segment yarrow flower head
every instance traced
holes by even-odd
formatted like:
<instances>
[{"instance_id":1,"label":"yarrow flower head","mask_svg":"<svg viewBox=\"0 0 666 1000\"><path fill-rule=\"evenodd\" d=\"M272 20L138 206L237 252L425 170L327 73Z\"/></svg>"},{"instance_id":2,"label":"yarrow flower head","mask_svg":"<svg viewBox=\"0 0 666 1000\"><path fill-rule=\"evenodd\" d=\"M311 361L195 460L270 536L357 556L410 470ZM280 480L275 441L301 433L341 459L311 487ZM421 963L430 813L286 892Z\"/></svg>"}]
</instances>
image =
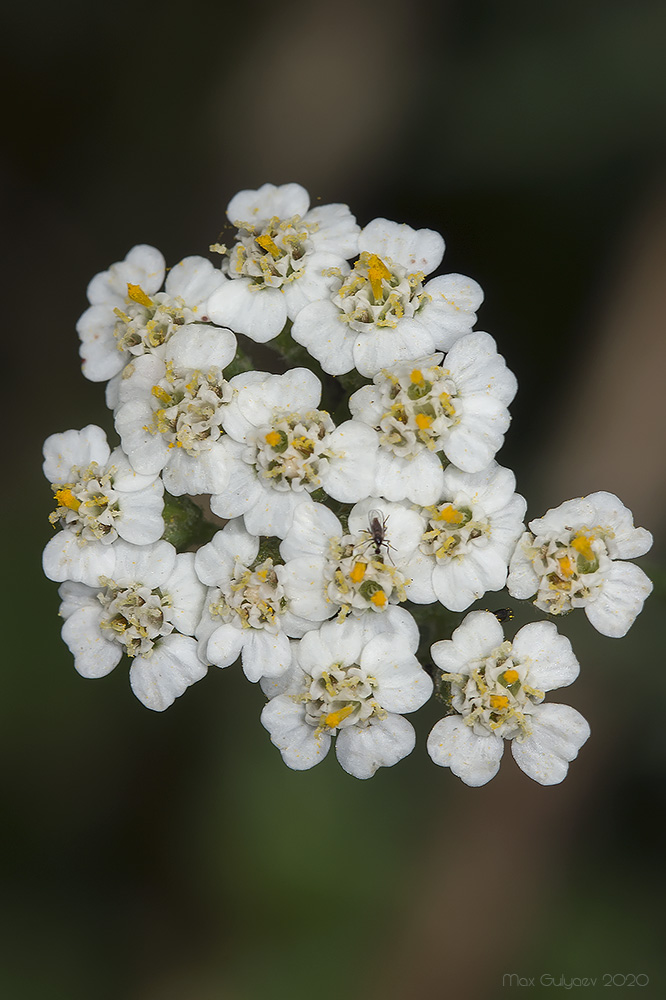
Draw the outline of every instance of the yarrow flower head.
<instances>
[{"instance_id":1,"label":"yarrow flower head","mask_svg":"<svg viewBox=\"0 0 666 1000\"><path fill-rule=\"evenodd\" d=\"M339 203L309 209L310 199L306 190L298 184L289 184L279 187L267 184L257 190L244 190L234 196L228 206L227 215L238 231L237 240L231 248L219 247L224 254L222 269L226 279L208 302L208 312L214 320L261 343L271 340L281 332L287 319L294 319L303 307L327 293L335 279L331 271L346 266L346 258L356 255L359 229L348 207Z\"/></svg>"},{"instance_id":2,"label":"yarrow flower head","mask_svg":"<svg viewBox=\"0 0 666 1000\"><path fill-rule=\"evenodd\" d=\"M60 588L61 603L60 614L65 620L61 635L74 655L76 669L83 677L100 678L113 670L124 653L131 658L130 681L133 692L145 706L156 711L163 711L192 684L205 676L207 669L197 654L197 644L193 636L203 609L205 589L194 572L194 555L190 553L177 554L175 548L164 540L141 547L118 540L113 547L114 563L110 576L100 574L96 587L66 581Z\"/></svg>"},{"instance_id":3,"label":"yarrow flower head","mask_svg":"<svg viewBox=\"0 0 666 1000\"><path fill-rule=\"evenodd\" d=\"M438 350L448 350L458 338L471 330L476 320L475 310L483 301L483 294L476 281L457 274L442 276L423 284L424 278L440 264L444 251L444 242L439 233L429 229L417 230L381 218L374 220L363 229L359 238L360 256L351 273L340 270L329 296L307 306L297 315L292 332L294 339L305 347L329 374L341 375L355 368L363 375L371 376L406 360L427 356Z\"/></svg>"},{"instance_id":4,"label":"yarrow flower head","mask_svg":"<svg viewBox=\"0 0 666 1000\"><path fill-rule=\"evenodd\" d=\"M392 766L411 752L415 744L414 728L401 714L415 711L427 701L432 691L432 682L414 655L418 642L418 631L409 615L404 611L391 619L391 631L385 631L379 619L349 620L343 623L331 622L307 634L296 647L293 668L278 682L264 686L271 699L262 712L261 720L289 767L299 770L309 769L326 756L334 736L336 755L344 770L358 778L370 778L380 766Z\"/></svg>"},{"instance_id":5,"label":"yarrow flower head","mask_svg":"<svg viewBox=\"0 0 666 1000\"><path fill-rule=\"evenodd\" d=\"M626 634L652 590L652 583L643 571L632 563L620 561L644 555L652 546L652 536L646 529L634 527L631 513L614 494L598 492L585 497L567 501L540 518L529 522L530 530L520 538L511 562L507 586L512 597L523 599L534 597L534 606L554 615L565 614L578 607L584 607L587 618L598 631L609 637L621 637Z\"/></svg>"},{"instance_id":6,"label":"yarrow flower head","mask_svg":"<svg viewBox=\"0 0 666 1000\"><path fill-rule=\"evenodd\" d=\"M438 355L382 372L374 377L374 384L360 389L350 397L350 410L355 418L375 428L380 438L375 478L375 492L393 500L408 498L417 503L432 504L440 494L443 486L441 455L465 472L480 472L488 466L501 446L510 421L508 406L516 393L516 380L497 351L493 338L484 333L474 333L459 339L444 360Z\"/></svg>"},{"instance_id":7,"label":"yarrow flower head","mask_svg":"<svg viewBox=\"0 0 666 1000\"><path fill-rule=\"evenodd\" d=\"M135 472L120 447L111 452L104 431L94 424L79 431L73 430L49 436L44 445L44 474L51 483L56 506L49 519L54 526L62 529L50 541L44 550L43 567L47 578L61 582L67 579L94 585L100 573L110 573L116 559L111 547L117 538L139 545L157 541L163 533L163 483L156 475L141 475Z\"/></svg>"},{"instance_id":8,"label":"yarrow flower head","mask_svg":"<svg viewBox=\"0 0 666 1000\"><path fill-rule=\"evenodd\" d=\"M451 704L455 713L437 722L428 739L428 751L435 764L448 767L468 785L477 786L488 782L498 771L506 740L510 741L514 759L526 774L543 785L559 783L566 775L569 763L589 736L589 726L581 714L568 706L542 703L547 692L572 683L579 674L579 666L567 638L559 635L553 623L539 622L524 626L511 641L505 640L502 628L494 614L473 611L453 633L452 639L438 642L431 647L432 659L443 672L443 679L451 684Z\"/></svg>"},{"instance_id":9,"label":"yarrow flower head","mask_svg":"<svg viewBox=\"0 0 666 1000\"><path fill-rule=\"evenodd\" d=\"M317 624L300 618L290 611L283 585L283 565L273 563L272 557L258 560L259 539L247 532L239 518L230 522L196 553L195 568L199 579L209 587L202 617L196 632L202 661L224 667L231 665L241 654L243 669L249 680L257 681L262 677L280 676L290 665L292 657L289 636L299 637Z\"/></svg>"},{"instance_id":10,"label":"yarrow flower head","mask_svg":"<svg viewBox=\"0 0 666 1000\"><path fill-rule=\"evenodd\" d=\"M161 473L168 491L177 496L185 494L212 493L222 488L228 480L227 458L221 442L223 413L233 394L223 370L232 360L236 351L236 338L229 330L198 328L194 330L182 330L169 341L163 356L144 355L126 367L119 389L119 401L114 423L133 468L144 474Z\"/></svg>"},{"instance_id":11,"label":"yarrow flower head","mask_svg":"<svg viewBox=\"0 0 666 1000\"><path fill-rule=\"evenodd\" d=\"M296 506L311 502L311 493L322 488L332 497L347 503L367 495L371 485L377 441L371 429L356 421L347 421L336 428L328 412L318 409L321 393L321 382L309 369L297 368L280 376L254 372L234 377L230 382L233 398L222 419L227 435L225 446L230 472L228 488L213 492L211 510L225 519L243 515L248 530L254 534L284 536L290 526Z\"/></svg>"},{"instance_id":12,"label":"yarrow flower head","mask_svg":"<svg viewBox=\"0 0 666 1000\"><path fill-rule=\"evenodd\" d=\"M284 586L293 611L301 617L315 621L324 621L336 613L341 621L348 615L380 614L386 612L390 606L407 600L411 563L415 559L421 535L422 522L418 514L398 504L392 504L377 498L370 498L355 505L349 514L347 533L337 517L326 507L317 503L297 509L290 529L280 547L284 561ZM372 521L377 520L381 537L375 540Z\"/></svg>"},{"instance_id":13,"label":"yarrow flower head","mask_svg":"<svg viewBox=\"0 0 666 1000\"><path fill-rule=\"evenodd\" d=\"M165 290L160 291L166 272L164 257L156 248L145 245L134 246L122 262L115 263L106 271L96 275L90 282L87 292L91 306L82 315L77 324L84 375L92 381L106 381L119 373L132 358L147 353L160 353L173 334L186 325L207 323L206 300L222 282L222 277L209 260L196 256L185 258L172 268L166 277Z\"/></svg>"},{"instance_id":14,"label":"yarrow flower head","mask_svg":"<svg viewBox=\"0 0 666 1000\"><path fill-rule=\"evenodd\" d=\"M416 658L428 632L506 585L511 595L555 616L582 606L593 625L606 636L624 636L653 586L643 571L626 561L647 552L653 540L613 494L599 493L565 503L524 527L526 504L512 471L497 464L517 384L491 334L474 329L483 293L476 281L461 274L436 274L445 252L440 232L377 218L361 229L346 204L311 205L307 190L294 183L239 191L226 207L234 236L209 247L215 261L191 255L168 269L160 250L142 243L89 282L88 307L77 323L84 376L106 384L105 398L121 443L114 446L97 425L50 435L44 446L44 472L53 490L52 535L43 551L44 572L60 583L62 634L83 677L103 677L126 656L132 690L147 708L161 712L213 666L236 664L269 697L261 720L290 768L309 769L334 748L344 770L362 779L404 758L415 746L414 728L406 718L436 692L448 708L427 739L430 756L471 785L482 785L496 773L506 740L521 768L542 785L560 782L590 731L574 708L545 702L547 691L572 683L580 668L568 641L548 622L531 623L506 640L497 615L472 611L449 637L434 643L426 671Z\"/></svg>"},{"instance_id":15,"label":"yarrow flower head","mask_svg":"<svg viewBox=\"0 0 666 1000\"><path fill-rule=\"evenodd\" d=\"M407 592L411 600L426 604L436 600L452 611L463 611L487 592L500 590L506 583L509 561L517 539L523 533L526 502L515 490L515 474L493 462L482 472L469 475L450 465L444 472L441 494L435 503L418 509L424 521L417 559L409 565L413 580Z\"/></svg>"}]
</instances>

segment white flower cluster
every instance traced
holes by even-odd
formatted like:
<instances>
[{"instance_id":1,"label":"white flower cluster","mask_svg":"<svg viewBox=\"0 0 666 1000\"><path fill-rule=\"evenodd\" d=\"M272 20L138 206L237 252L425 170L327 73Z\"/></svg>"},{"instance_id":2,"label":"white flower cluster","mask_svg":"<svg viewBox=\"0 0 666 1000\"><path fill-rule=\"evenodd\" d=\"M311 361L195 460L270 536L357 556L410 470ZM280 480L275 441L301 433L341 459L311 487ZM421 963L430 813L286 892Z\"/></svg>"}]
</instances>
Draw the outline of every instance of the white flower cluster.
<instances>
[{"instance_id":1,"label":"white flower cluster","mask_svg":"<svg viewBox=\"0 0 666 1000\"><path fill-rule=\"evenodd\" d=\"M102 677L127 655L131 688L146 707L161 712L214 665L226 667L240 659L248 680L260 683L268 700L260 719L291 769L308 769L324 758L333 740L341 767L360 779L396 763L415 748L415 729L403 716L422 707L435 691L448 708L427 739L430 757L473 786L496 774L506 738L521 769L543 785L561 781L590 730L574 708L543 703L546 692L573 682L580 668L569 643L549 621L527 625L509 642L496 615L473 610L448 638L433 643L427 671L415 617L441 629L445 613L462 613L485 594L503 589L554 616L582 606L595 628L608 636L624 636L652 587L644 572L624 560L646 553L652 540L615 496L603 492L566 503L525 527L526 502L515 490L515 474L497 463L517 385L491 335L473 329L483 294L477 282L458 273L429 277L443 259L444 242L440 234L377 218L361 229L345 204L311 207L308 194L299 184L268 185L234 196L226 213L237 233L232 246L213 245L217 263L192 255L168 270L158 249L140 244L89 283L89 306L78 322L84 376L103 383L120 445L111 450L104 431L96 425L51 435L44 445L44 472L54 491L53 536L44 549L44 572L60 584L62 634L83 677ZM189 525L191 498L227 523L204 542ZM290 366L282 375L253 369L252 343L269 344ZM338 377L323 385L315 371Z\"/></svg>"}]
</instances>

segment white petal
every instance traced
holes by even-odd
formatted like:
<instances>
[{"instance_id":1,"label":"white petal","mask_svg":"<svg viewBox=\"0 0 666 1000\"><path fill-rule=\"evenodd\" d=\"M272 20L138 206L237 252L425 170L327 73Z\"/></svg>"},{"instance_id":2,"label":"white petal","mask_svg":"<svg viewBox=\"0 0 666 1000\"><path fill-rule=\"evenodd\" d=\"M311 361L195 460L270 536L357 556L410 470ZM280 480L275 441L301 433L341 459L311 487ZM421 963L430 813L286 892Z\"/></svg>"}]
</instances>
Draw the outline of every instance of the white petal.
<instances>
[{"instance_id":1,"label":"white petal","mask_svg":"<svg viewBox=\"0 0 666 1000\"><path fill-rule=\"evenodd\" d=\"M373 429L364 424L354 420L349 420L339 426L328 438L327 449L334 452L329 465L322 477L324 489L328 495L343 503L353 503L369 496L373 491L375 468L378 444L378 435Z\"/></svg>"},{"instance_id":2,"label":"white petal","mask_svg":"<svg viewBox=\"0 0 666 1000\"><path fill-rule=\"evenodd\" d=\"M336 742L336 755L343 769L355 777L365 779L372 777L378 768L384 766L392 766L411 753L415 745L415 733L411 724L400 715L388 714L385 718L380 720L373 717L367 727L350 726L339 731Z\"/></svg>"},{"instance_id":3,"label":"white petal","mask_svg":"<svg viewBox=\"0 0 666 1000\"><path fill-rule=\"evenodd\" d=\"M545 704L534 707L531 719L533 732L521 743L516 740L512 740L512 751L514 758L522 770L531 778L543 785L558 784L566 776L569 762L577 756L579 750L590 735L589 725L580 713L568 706L556 704Z\"/></svg>"},{"instance_id":4,"label":"white petal","mask_svg":"<svg viewBox=\"0 0 666 1000\"><path fill-rule=\"evenodd\" d=\"M43 449L44 459L43 467L44 475L50 483L63 484L72 481L72 468L86 469L93 461L102 468L106 467L110 456L110 451L105 432L97 425L89 425L80 430L71 430L49 436L44 443Z\"/></svg>"},{"instance_id":5,"label":"white petal","mask_svg":"<svg viewBox=\"0 0 666 1000\"><path fill-rule=\"evenodd\" d=\"M213 368L224 369L234 358L237 347L236 336L228 329L218 328L192 323L182 327L172 336L167 345L165 356L167 363L171 363L178 369L198 370L206 372Z\"/></svg>"},{"instance_id":6,"label":"white petal","mask_svg":"<svg viewBox=\"0 0 666 1000\"><path fill-rule=\"evenodd\" d=\"M223 446L231 457L228 463L228 480L223 490L215 491L210 500L211 511L221 517L226 518L235 518L240 516L253 506L262 495L262 488L253 469L241 459L234 459L235 449L231 449L226 441Z\"/></svg>"},{"instance_id":7,"label":"white petal","mask_svg":"<svg viewBox=\"0 0 666 1000\"><path fill-rule=\"evenodd\" d=\"M465 660L479 659L487 656L504 641L503 628L493 613L482 611L469 613L461 624L452 634L452 640L457 650L464 656ZM433 657L435 657L435 649L440 644L436 643L431 650Z\"/></svg>"},{"instance_id":8,"label":"white petal","mask_svg":"<svg viewBox=\"0 0 666 1000\"><path fill-rule=\"evenodd\" d=\"M96 607L82 607L75 611L65 622L62 629L62 638L75 657L75 668L83 676L89 678L97 678L107 675L117 664L121 658L123 650L120 644L105 637L100 628L102 609L98 602Z\"/></svg>"},{"instance_id":9,"label":"white petal","mask_svg":"<svg viewBox=\"0 0 666 1000\"><path fill-rule=\"evenodd\" d=\"M289 640L283 632L273 635L264 630L245 629L245 640L242 653L242 664L244 672L249 681L255 682L264 676L269 677L278 676L284 673L289 667L291 663L291 649Z\"/></svg>"},{"instance_id":10,"label":"white petal","mask_svg":"<svg viewBox=\"0 0 666 1000\"><path fill-rule=\"evenodd\" d=\"M483 300L483 293L478 283L472 279L460 274L449 274L434 278L425 284L424 291L432 300L424 304L415 317L430 333L438 349L448 351L458 339L471 331L476 321L476 311Z\"/></svg>"},{"instance_id":11,"label":"white petal","mask_svg":"<svg viewBox=\"0 0 666 1000\"><path fill-rule=\"evenodd\" d=\"M447 766L467 785L476 787L486 784L498 772L504 748L504 741L496 735L478 736L467 726L459 716L451 716L439 721L433 728L427 740L427 750L433 761L440 766Z\"/></svg>"},{"instance_id":12,"label":"white petal","mask_svg":"<svg viewBox=\"0 0 666 1000\"><path fill-rule=\"evenodd\" d=\"M417 710L430 698L433 688L432 680L423 669L411 651L408 640L399 635L385 633L372 638L362 653L361 666L378 681L377 698L381 706L390 712L405 713Z\"/></svg>"},{"instance_id":13,"label":"white petal","mask_svg":"<svg viewBox=\"0 0 666 1000\"><path fill-rule=\"evenodd\" d=\"M539 577L534 570L532 561L526 553L526 549L534 539L530 532L525 532L518 541L509 565L509 574L507 580L507 588L511 596L517 599L524 600L528 599L536 593L539 587Z\"/></svg>"},{"instance_id":14,"label":"white petal","mask_svg":"<svg viewBox=\"0 0 666 1000\"><path fill-rule=\"evenodd\" d=\"M644 602L652 591L653 584L644 572L632 563L613 562L596 601L585 606L585 612L590 622L601 634L615 638L623 637L627 632L642 609Z\"/></svg>"},{"instance_id":15,"label":"white petal","mask_svg":"<svg viewBox=\"0 0 666 1000\"><path fill-rule=\"evenodd\" d=\"M92 587L98 587L100 576L108 576L112 574L115 563L114 545L104 545L100 542L83 540L68 528L57 532L47 544L42 554L42 565L44 573L48 579L58 582L69 580L82 583Z\"/></svg>"},{"instance_id":16,"label":"white petal","mask_svg":"<svg viewBox=\"0 0 666 1000\"><path fill-rule=\"evenodd\" d=\"M277 186L268 183L256 190L245 189L239 192L232 198L227 207L227 216L233 224L248 223L259 227L275 216L285 220L297 215L302 217L307 213L310 201L307 190L298 184L293 183Z\"/></svg>"},{"instance_id":17,"label":"white petal","mask_svg":"<svg viewBox=\"0 0 666 1000\"><path fill-rule=\"evenodd\" d=\"M179 631L187 635L193 635L202 615L206 594L206 590L196 574L194 566L194 553L190 552L176 554L175 566L171 575L162 588L170 598L173 611L173 621Z\"/></svg>"},{"instance_id":18,"label":"white petal","mask_svg":"<svg viewBox=\"0 0 666 1000\"><path fill-rule=\"evenodd\" d=\"M153 589L163 586L172 573L176 562L176 551L173 545L165 540L160 540L150 545L133 545L119 539L112 547L115 557L115 564L109 576L119 585L128 586L138 582Z\"/></svg>"},{"instance_id":19,"label":"white petal","mask_svg":"<svg viewBox=\"0 0 666 1000\"><path fill-rule=\"evenodd\" d=\"M316 502L311 504L299 506L295 512L291 527L280 546L280 554L285 561L304 556L324 556L328 554L331 538L343 536L340 522L330 509Z\"/></svg>"},{"instance_id":20,"label":"white petal","mask_svg":"<svg viewBox=\"0 0 666 1000\"><path fill-rule=\"evenodd\" d=\"M353 417L373 427L378 427L385 410L380 389L375 385L371 384L362 387L350 396L348 403L350 411Z\"/></svg>"},{"instance_id":21,"label":"white petal","mask_svg":"<svg viewBox=\"0 0 666 1000\"><path fill-rule=\"evenodd\" d=\"M211 634L206 647L206 654L211 663L220 667L226 667L234 663L240 655L245 641L245 630L238 628L230 622L220 626Z\"/></svg>"},{"instance_id":22,"label":"white petal","mask_svg":"<svg viewBox=\"0 0 666 1000\"><path fill-rule=\"evenodd\" d=\"M253 505L244 513L245 526L251 534L284 538L292 524L295 512L303 505L313 505L309 493L287 491L283 492L268 488L264 488L260 479L261 490Z\"/></svg>"},{"instance_id":23,"label":"white petal","mask_svg":"<svg viewBox=\"0 0 666 1000\"><path fill-rule=\"evenodd\" d=\"M163 639L148 655L135 658L130 669L130 684L135 695L147 708L156 711L164 711L191 685L205 676L208 669L200 660L197 654L197 644L194 638L173 634Z\"/></svg>"},{"instance_id":24,"label":"white petal","mask_svg":"<svg viewBox=\"0 0 666 1000\"><path fill-rule=\"evenodd\" d=\"M306 556L290 560L285 564L282 579L286 595L290 603L290 610L298 616L311 621L322 621L332 616L337 608L324 593L324 571L327 561L322 557Z\"/></svg>"},{"instance_id":25,"label":"white petal","mask_svg":"<svg viewBox=\"0 0 666 1000\"><path fill-rule=\"evenodd\" d=\"M357 335L353 348L354 365L363 376L372 377L382 369L391 368L404 362L421 358L433 354L435 350L434 342L429 332L414 320L406 318L398 321L394 328L371 327L369 331Z\"/></svg>"},{"instance_id":26,"label":"white petal","mask_svg":"<svg viewBox=\"0 0 666 1000\"><path fill-rule=\"evenodd\" d=\"M348 324L343 321L343 313L328 298L310 304L300 311L295 320L291 332L292 339L306 348L309 353L318 361L325 372L332 375L347 374L354 366L353 346L357 335L350 331Z\"/></svg>"},{"instance_id":27,"label":"white petal","mask_svg":"<svg viewBox=\"0 0 666 1000\"><path fill-rule=\"evenodd\" d=\"M318 301L328 296L337 277L332 271L349 270L338 255L328 252L320 252L316 251L307 255L304 269L297 279L291 281L282 287L283 294L285 298L288 315L290 319L295 319L303 308L313 302Z\"/></svg>"},{"instance_id":28,"label":"white petal","mask_svg":"<svg viewBox=\"0 0 666 1000\"><path fill-rule=\"evenodd\" d=\"M571 684L579 674L580 667L568 638L559 634L553 622L535 622L527 625L520 629L513 640L513 652L520 662L529 661L529 670L528 681L529 685L543 691L549 691Z\"/></svg>"},{"instance_id":29,"label":"white petal","mask_svg":"<svg viewBox=\"0 0 666 1000\"><path fill-rule=\"evenodd\" d=\"M117 342L114 336L115 317L110 306L105 304L92 306L83 313L77 322L76 329L80 339L79 353L82 360L82 368L84 376L94 382L105 381L118 374L124 367L128 357L127 352L118 351Z\"/></svg>"},{"instance_id":30,"label":"white petal","mask_svg":"<svg viewBox=\"0 0 666 1000\"><path fill-rule=\"evenodd\" d=\"M592 505L594 510L595 524L611 530L611 536L607 541L609 552L612 558L628 559L642 556L651 548L653 540L651 533L643 528L634 528L632 512L613 494L603 491L588 495L585 499Z\"/></svg>"},{"instance_id":31,"label":"white petal","mask_svg":"<svg viewBox=\"0 0 666 1000\"><path fill-rule=\"evenodd\" d=\"M441 262L445 247L444 241L439 233L428 229L415 230L406 224L399 224L380 217L371 221L361 232L359 238L359 252L366 251L400 264L410 271L422 271L427 274L434 270Z\"/></svg>"},{"instance_id":32,"label":"white petal","mask_svg":"<svg viewBox=\"0 0 666 1000\"><path fill-rule=\"evenodd\" d=\"M441 463L437 455L425 449L412 458L402 458L381 447L377 455L377 466L375 478L376 492L393 501L408 499L423 506L434 504L442 494L443 480L444 475Z\"/></svg>"},{"instance_id":33,"label":"white petal","mask_svg":"<svg viewBox=\"0 0 666 1000\"><path fill-rule=\"evenodd\" d=\"M279 695L268 702L261 714L261 723L270 733L271 741L281 752L283 759L288 766L296 770L304 770L312 767L325 757L330 747L331 737L325 733L319 733L305 722L305 710L303 704L296 701L289 695Z\"/></svg>"},{"instance_id":34,"label":"white petal","mask_svg":"<svg viewBox=\"0 0 666 1000\"><path fill-rule=\"evenodd\" d=\"M175 448L170 451L162 474L165 487L173 496L211 494L218 494L227 487L230 471L227 452L220 440L214 442L206 449L195 455L189 455L183 448Z\"/></svg>"},{"instance_id":35,"label":"white petal","mask_svg":"<svg viewBox=\"0 0 666 1000\"><path fill-rule=\"evenodd\" d=\"M150 245L137 245L128 252L124 261L116 262L106 271L99 273L92 278L87 288L88 300L93 304L109 304L113 307L125 305L128 283L137 284L149 295L153 294L162 286L165 270L165 260L160 251Z\"/></svg>"},{"instance_id":36,"label":"white petal","mask_svg":"<svg viewBox=\"0 0 666 1000\"><path fill-rule=\"evenodd\" d=\"M209 297L207 309L208 315L217 324L223 327L227 327L247 336L255 342L262 343L272 340L280 333L285 324L287 317L286 303L282 292L276 288L252 285L250 280L242 277L228 280Z\"/></svg>"},{"instance_id":37,"label":"white petal","mask_svg":"<svg viewBox=\"0 0 666 1000\"><path fill-rule=\"evenodd\" d=\"M182 298L188 307L199 314L199 318L203 317L204 313L202 309L196 307L204 305L208 298L224 279L223 275L208 259L198 256L190 256L183 259L169 270L165 283L165 290L170 296Z\"/></svg>"},{"instance_id":38,"label":"white petal","mask_svg":"<svg viewBox=\"0 0 666 1000\"><path fill-rule=\"evenodd\" d=\"M202 546L195 554L195 569L200 581L209 586L219 586L231 576L236 560L245 566L250 566L257 556L259 549L259 539L249 534L245 528L242 519L238 518L231 521L220 531L215 534L210 542Z\"/></svg>"},{"instance_id":39,"label":"white petal","mask_svg":"<svg viewBox=\"0 0 666 1000\"><path fill-rule=\"evenodd\" d=\"M328 204L315 207L308 212L304 221L311 227L316 227L311 233L311 238L317 250L324 250L341 256L348 259L358 254L358 239L360 228L347 205L341 204Z\"/></svg>"},{"instance_id":40,"label":"white petal","mask_svg":"<svg viewBox=\"0 0 666 1000\"><path fill-rule=\"evenodd\" d=\"M159 540L164 532L163 508L164 504L163 498L164 488L162 481L158 479L147 488L123 496L121 505L122 515L115 523L116 528L120 537L127 541L139 545L148 544Z\"/></svg>"}]
</instances>

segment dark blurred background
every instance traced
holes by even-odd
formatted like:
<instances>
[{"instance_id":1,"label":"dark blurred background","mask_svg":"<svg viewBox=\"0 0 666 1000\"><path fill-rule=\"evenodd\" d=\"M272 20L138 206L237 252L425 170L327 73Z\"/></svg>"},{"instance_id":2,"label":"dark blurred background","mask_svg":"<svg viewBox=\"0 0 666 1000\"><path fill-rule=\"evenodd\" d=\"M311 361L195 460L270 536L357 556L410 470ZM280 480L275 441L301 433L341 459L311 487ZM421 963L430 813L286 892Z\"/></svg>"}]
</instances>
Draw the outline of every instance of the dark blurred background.
<instances>
[{"instance_id":1,"label":"dark blurred background","mask_svg":"<svg viewBox=\"0 0 666 1000\"><path fill-rule=\"evenodd\" d=\"M94 683L78 677L59 634L57 587L41 577L40 552L50 535L51 496L41 473L41 443L48 434L93 422L113 431L101 388L80 376L75 329L89 279L141 241L159 246L170 264L207 248L224 226L227 200L240 188L298 180L318 199L348 202L362 225L377 215L438 229L448 242L444 268L474 276L487 292L478 326L493 333L521 385L501 462L515 470L532 518L570 497L600 489L615 491L655 535L655 549L641 564L658 579L664 565L666 284L666 8L662 2L611 0L372 3L233 5L202 0L104 4L36 2L3 13L3 150L0 166L6 232L4 349L10 400L2 409L13 474L3 487L6 564L3 624L8 643L1 725L3 918L0 994L21 1000L239 1000L483 998L553 992L539 977L572 979L614 976L613 997L636 975L635 995L666 996L663 938L663 789L665 776L663 582L624 641L602 638L577 614L560 623L582 663L582 677L557 698L585 713L594 733L562 785L542 789L517 770L508 751L499 777L479 790L432 766L423 747L438 705L417 714L418 751L365 783L343 774L333 756L309 773L289 772L258 721L264 697L236 668L212 671L162 716L147 712L131 694L124 669ZM532 989L502 983L509 973L536 978ZM528 605L516 608L515 628L540 616ZM502 607L508 597L491 595L480 607Z\"/></svg>"}]
</instances>

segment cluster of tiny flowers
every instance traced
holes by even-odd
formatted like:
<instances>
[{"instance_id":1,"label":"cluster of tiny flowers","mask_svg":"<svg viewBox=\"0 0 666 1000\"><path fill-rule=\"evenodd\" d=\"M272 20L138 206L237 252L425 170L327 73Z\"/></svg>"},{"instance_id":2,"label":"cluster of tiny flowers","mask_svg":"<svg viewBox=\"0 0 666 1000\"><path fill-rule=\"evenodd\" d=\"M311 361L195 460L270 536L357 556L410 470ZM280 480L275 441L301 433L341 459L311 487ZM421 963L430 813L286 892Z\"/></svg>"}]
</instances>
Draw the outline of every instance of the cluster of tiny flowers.
<instances>
[{"instance_id":1,"label":"cluster of tiny flowers","mask_svg":"<svg viewBox=\"0 0 666 1000\"><path fill-rule=\"evenodd\" d=\"M506 739L521 770L543 785L560 782L589 734L588 723L570 706L543 702L548 691L571 684L580 670L570 644L551 621L535 621L506 639L500 615L474 610L425 653L415 615L431 628L500 589L554 617L582 607L592 625L606 636L623 637L640 611L652 583L630 560L647 552L653 540L615 496L602 492L566 502L525 526L526 500L516 492L515 473L497 463L517 385L492 336L475 328L483 293L476 281L461 274L438 274L445 247L440 233L378 218L361 228L345 204L310 206L309 194L299 184L269 185L237 193L226 208L232 239L209 247L213 259L190 255L169 268L158 249L140 244L88 285L89 306L77 322L84 376L106 384L106 400L120 444L112 448L103 429L93 425L50 435L44 446L44 473L53 490L52 535L43 552L44 572L60 585L62 634L83 677L104 677L126 656L132 691L146 707L162 712L213 667L240 665L249 681L259 682L267 700L260 719L289 768L309 769L332 747L343 770L362 779L405 758L417 744L414 726L405 718L435 695L447 708L426 739L429 756L470 785L482 785L497 772ZM274 350L281 374L254 369L253 344ZM336 377L323 385L314 370Z\"/></svg>"}]
</instances>

